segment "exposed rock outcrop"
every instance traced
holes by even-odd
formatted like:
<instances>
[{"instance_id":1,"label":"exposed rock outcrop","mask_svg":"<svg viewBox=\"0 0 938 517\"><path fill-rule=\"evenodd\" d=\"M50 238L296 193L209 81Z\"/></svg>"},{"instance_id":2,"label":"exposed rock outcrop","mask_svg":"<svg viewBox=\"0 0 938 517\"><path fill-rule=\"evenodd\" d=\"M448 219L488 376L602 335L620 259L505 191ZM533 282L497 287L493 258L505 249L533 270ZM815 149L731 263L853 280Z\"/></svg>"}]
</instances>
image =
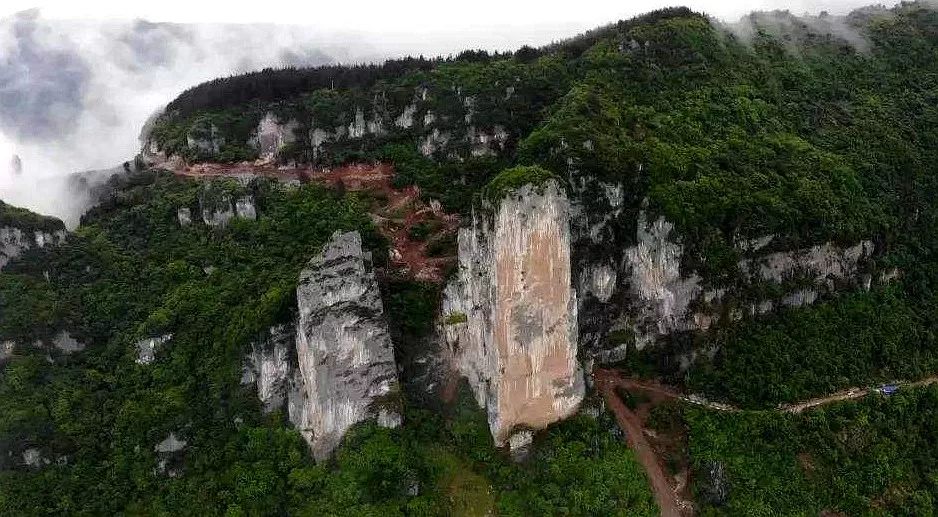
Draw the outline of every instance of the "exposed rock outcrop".
<instances>
[{"instance_id":1,"label":"exposed rock outcrop","mask_svg":"<svg viewBox=\"0 0 938 517\"><path fill-rule=\"evenodd\" d=\"M472 227L460 231L458 239L459 271L444 293L441 329L456 369L467 378L480 405L487 408L489 425L496 443L500 446L510 442L526 446L525 436L512 439L512 435L543 428L574 413L585 395L583 373L577 358L577 314L576 293L571 287L569 204L565 195L554 179L540 186L527 185L509 193L493 207L487 203L473 211Z\"/></svg>"},{"instance_id":2,"label":"exposed rock outcrop","mask_svg":"<svg viewBox=\"0 0 938 517\"><path fill-rule=\"evenodd\" d=\"M54 348L64 354L70 354L84 350L86 346L71 336L69 332L62 330L53 339L52 343Z\"/></svg>"},{"instance_id":3,"label":"exposed rock outcrop","mask_svg":"<svg viewBox=\"0 0 938 517\"><path fill-rule=\"evenodd\" d=\"M296 348L299 370L298 395L290 400L290 417L300 430L318 461L328 457L351 426L366 419L376 418L381 425L396 425L400 423L399 409L394 400L399 390L393 350L378 286L373 272L370 253L363 252L359 232L340 233L336 232L319 255L311 260L301 274L297 289L298 313Z\"/></svg>"},{"instance_id":4,"label":"exposed rock outcrop","mask_svg":"<svg viewBox=\"0 0 938 517\"><path fill-rule=\"evenodd\" d=\"M251 352L246 361L242 378L242 384L252 384L256 385L258 396L263 405L264 411L268 413L281 408L287 400L288 395L295 385L296 363L294 346L295 340L295 334L292 326L278 325L270 329L267 338L261 342L253 344Z\"/></svg>"},{"instance_id":5,"label":"exposed rock outcrop","mask_svg":"<svg viewBox=\"0 0 938 517\"><path fill-rule=\"evenodd\" d=\"M661 216L649 223L644 211L639 215L637 244L626 250L626 261L630 268L633 302L636 314L634 326L636 348L640 349L654 341L656 337L680 330L688 330L695 327L695 322L688 320L689 306L701 293L701 279L696 273L683 277L680 270L683 246L669 239L673 226Z\"/></svg>"},{"instance_id":6,"label":"exposed rock outcrop","mask_svg":"<svg viewBox=\"0 0 938 517\"><path fill-rule=\"evenodd\" d=\"M154 446L154 451L157 456L157 472L173 477L178 477L182 471L182 454L187 445L186 441L180 438L174 433L170 433L166 438Z\"/></svg>"},{"instance_id":7,"label":"exposed rock outcrop","mask_svg":"<svg viewBox=\"0 0 938 517\"><path fill-rule=\"evenodd\" d=\"M215 155L219 153L221 148L225 143L225 139L221 134L219 128L213 124L195 124L186 135L187 147L204 155Z\"/></svg>"},{"instance_id":8,"label":"exposed rock outcrop","mask_svg":"<svg viewBox=\"0 0 938 517\"><path fill-rule=\"evenodd\" d=\"M192 218L191 209L187 207L182 207L177 210L177 219L179 224L184 227L189 226L192 222Z\"/></svg>"},{"instance_id":9,"label":"exposed rock outcrop","mask_svg":"<svg viewBox=\"0 0 938 517\"><path fill-rule=\"evenodd\" d=\"M694 272L681 272L683 246L672 235L673 225L662 217L648 222L644 209L639 216L636 244L626 250L626 263L631 275L631 297L636 349L640 349L655 342L658 338L678 331L705 330L726 313L733 320L741 318L744 310L750 314L762 314L781 306L797 307L812 304L824 293L862 284L861 265L873 255L874 245L869 240L845 248L829 242L808 248L775 252L740 260L737 266L746 284L766 283L778 285L784 293L775 298L750 300L747 307L730 307L728 312L720 309L723 302L737 295L724 289L703 290L703 279ZM772 241L771 236L741 242L739 250L750 253L758 252ZM784 283L798 279L793 287L786 289Z\"/></svg>"},{"instance_id":10,"label":"exposed rock outcrop","mask_svg":"<svg viewBox=\"0 0 938 517\"><path fill-rule=\"evenodd\" d=\"M230 220L236 217L252 220L256 220L257 214L253 196L247 195L239 197L233 201L231 196L227 194L223 194L216 198L209 200L203 195L200 199L200 209L203 221L206 225L220 227L227 225Z\"/></svg>"},{"instance_id":11,"label":"exposed rock outcrop","mask_svg":"<svg viewBox=\"0 0 938 517\"><path fill-rule=\"evenodd\" d=\"M0 364L10 359L15 354L16 348L16 342L10 340L6 341L0 342Z\"/></svg>"},{"instance_id":12,"label":"exposed rock outcrop","mask_svg":"<svg viewBox=\"0 0 938 517\"><path fill-rule=\"evenodd\" d=\"M417 108L415 104L410 104L404 108L403 112L399 117L395 119L395 126L401 128L406 129L412 127L414 122L414 115L416 112Z\"/></svg>"},{"instance_id":13,"label":"exposed rock outcrop","mask_svg":"<svg viewBox=\"0 0 938 517\"><path fill-rule=\"evenodd\" d=\"M260 122L256 130L256 134L251 143L258 149L259 157L263 160L274 160L279 158L281 150L286 146L296 142L296 131L300 126L298 122L294 120L290 120L282 124L277 117L272 113L267 113Z\"/></svg>"},{"instance_id":14,"label":"exposed rock outcrop","mask_svg":"<svg viewBox=\"0 0 938 517\"><path fill-rule=\"evenodd\" d=\"M22 229L14 226L2 226L0 230L0 271L12 260L27 250L36 247L40 248L50 245L59 244L65 240L66 234L64 230L52 231Z\"/></svg>"},{"instance_id":15,"label":"exposed rock outcrop","mask_svg":"<svg viewBox=\"0 0 938 517\"><path fill-rule=\"evenodd\" d=\"M135 362L142 365L150 364L155 360L157 350L172 339L172 334L165 334L165 335L143 339L135 343L135 347L137 355Z\"/></svg>"}]
</instances>

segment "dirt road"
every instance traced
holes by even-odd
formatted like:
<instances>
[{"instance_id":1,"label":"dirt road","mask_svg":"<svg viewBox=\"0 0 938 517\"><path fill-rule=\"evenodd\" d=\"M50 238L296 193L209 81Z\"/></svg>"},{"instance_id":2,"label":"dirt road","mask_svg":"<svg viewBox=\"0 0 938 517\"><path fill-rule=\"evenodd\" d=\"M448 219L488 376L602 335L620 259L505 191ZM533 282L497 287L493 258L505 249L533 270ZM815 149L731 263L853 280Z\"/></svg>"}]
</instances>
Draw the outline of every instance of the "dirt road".
<instances>
[{"instance_id":1,"label":"dirt road","mask_svg":"<svg viewBox=\"0 0 938 517\"><path fill-rule=\"evenodd\" d=\"M684 395L674 388L654 381L634 379L622 376L619 372L613 370L597 369L595 375L615 378L618 385L630 390L636 389L647 392L652 392L673 399L715 410L735 412L743 410L732 405L709 401L698 395ZM781 405L775 410L792 413L799 413L805 410L840 401L859 399L871 393L878 392L880 388L868 388L852 387L825 396L788 404ZM915 382L895 381L890 384L900 388L926 386L938 382L938 376L932 376Z\"/></svg>"},{"instance_id":2,"label":"dirt road","mask_svg":"<svg viewBox=\"0 0 938 517\"><path fill-rule=\"evenodd\" d=\"M681 512L681 506L676 495L669 482L656 453L646 439L641 421L633 412L628 409L614 390L621 380L615 373L608 370L596 370L594 376L597 388L603 396L607 405L615 416L621 428L625 431L628 444L632 448L647 474L657 503L663 517L680 517L686 514Z\"/></svg>"},{"instance_id":3,"label":"dirt road","mask_svg":"<svg viewBox=\"0 0 938 517\"><path fill-rule=\"evenodd\" d=\"M181 162L162 166L177 175L195 179L232 178L246 182L259 176L284 182L315 182L353 192L370 192L376 199L369 210L379 230L390 242L390 264L396 272L419 281L442 283L448 267L455 262L455 256L431 256L429 249L429 238L439 238L457 233L460 221L458 215L445 213L438 203L424 203L417 186L393 187L394 167L386 163L352 163L337 167L321 168L279 166L270 162L258 161L235 163L200 163L188 165ZM414 234L414 229L427 229L429 234L421 238Z\"/></svg>"},{"instance_id":4,"label":"dirt road","mask_svg":"<svg viewBox=\"0 0 938 517\"><path fill-rule=\"evenodd\" d=\"M873 392L878 391L878 388L850 388L827 396L808 400L792 404L780 406L779 410L792 413L799 413L808 409L839 401L849 400L861 398ZM938 376L933 376L914 382L899 382L891 383L898 387L915 387L926 386L938 382Z\"/></svg>"},{"instance_id":5,"label":"dirt road","mask_svg":"<svg viewBox=\"0 0 938 517\"><path fill-rule=\"evenodd\" d=\"M596 368L593 373L597 388L615 416L620 427L626 434L627 440L646 472L662 516L681 516L694 515L693 505L680 497L681 483L671 484L662 466L662 461L647 439L641 418L627 407L616 391L616 386L631 391L635 390L655 395L663 399L678 400L716 410L736 412L742 410L738 407L708 401L699 396L685 395L673 388L654 381L639 380L626 377L616 370ZM861 398L880 389L878 388L850 388L826 396L778 407L775 411L794 413L836 402ZM918 387L938 383L938 376L932 376L915 382L897 382L892 384L898 387Z\"/></svg>"}]
</instances>

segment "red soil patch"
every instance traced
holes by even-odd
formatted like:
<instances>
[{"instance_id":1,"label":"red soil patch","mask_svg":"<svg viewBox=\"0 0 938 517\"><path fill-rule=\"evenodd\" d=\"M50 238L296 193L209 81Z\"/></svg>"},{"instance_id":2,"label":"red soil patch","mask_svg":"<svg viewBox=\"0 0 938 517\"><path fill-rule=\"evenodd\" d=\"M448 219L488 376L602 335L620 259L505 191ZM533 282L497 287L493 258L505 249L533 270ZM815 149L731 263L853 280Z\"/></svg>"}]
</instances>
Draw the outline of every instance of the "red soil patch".
<instances>
[{"instance_id":1,"label":"red soil patch","mask_svg":"<svg viewBox=\"0 0 938 517\"><path fill-rule=\"evenodd\" d=\"M373 201L370 212L381 233L390 241L390 266L398 273L415 280L442 283L447 269L456 261L454 256L441 256L431 257L428 252L428 246L431 241L453 236L459 227L459 216L444 212L438 203L432 201L428 204L422 201L419 188L415 186L409 186L399 189L393 187L394 169L392 165L384 163L356 163L333 168L280 167L264 162L243 162L235 164L205 163L177 167L172 171L178 175L196 178L230 177L244 179L255 177L266 177L281 181L320 182L338 189L371 194ZM425 239L421 239L413 230L418 227L427 229Z\"/></svg>"}]
</instances>

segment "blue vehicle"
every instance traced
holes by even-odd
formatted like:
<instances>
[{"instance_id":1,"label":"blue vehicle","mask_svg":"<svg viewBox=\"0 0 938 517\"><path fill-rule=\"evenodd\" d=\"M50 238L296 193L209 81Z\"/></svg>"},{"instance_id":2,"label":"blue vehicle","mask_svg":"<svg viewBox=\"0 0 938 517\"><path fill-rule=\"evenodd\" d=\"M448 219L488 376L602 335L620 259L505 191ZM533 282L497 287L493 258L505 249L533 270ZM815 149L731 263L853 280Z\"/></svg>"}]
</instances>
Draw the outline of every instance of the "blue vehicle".
<instances>
[{"instance_id":1,"label":"blue vehicle","mask_svg":"<svg viewBox=\"0 0 938 517\"><path fill-rule=\"evenodd\" d=\"M884 395L891 395L895 393L898 389L898 385L894 384L886 384L879 387L878 391Z\"/></svg>"}]
</instances>

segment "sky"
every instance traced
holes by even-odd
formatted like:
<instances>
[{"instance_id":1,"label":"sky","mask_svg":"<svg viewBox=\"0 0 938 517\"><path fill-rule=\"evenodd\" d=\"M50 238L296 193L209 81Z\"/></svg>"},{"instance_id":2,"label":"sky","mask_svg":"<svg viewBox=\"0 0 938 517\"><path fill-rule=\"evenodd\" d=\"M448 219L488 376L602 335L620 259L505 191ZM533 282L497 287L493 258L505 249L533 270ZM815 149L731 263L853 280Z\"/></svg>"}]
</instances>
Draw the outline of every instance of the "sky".
<instances>
[{"instance_id":1,"label":"sky","mask_svg":"<svg viewBox=\"0 0 938 517\"><path fill-rule=\"evenodd\" d=\"M684 5L724 19L735 19L753 10L787 9L797 14L804 12L814 13L823 9L835 14L874 2L859 0L694 0L671 3L652 0L564 0L475 0L457 3L438 0L347 1L283 0L266 4L277 8L264 9L261 2L166 0L155 2L48 0L4 0L0 16L35 7L41 7L46 16L55 18L126 19L144 18L150 21L193 23L205 22L302 24L324 29L411 33L428 31L455 31L491 26L572 25L583 29L669 5Z\"/></svg>"},{"instance_id":2,"label":"sky","mask_svg":"<svg viewBox=\"0 0 938 517\"><path fill-rule=\"evenodd\" d=\"M184 89L212 78L273 66L309 66L338 63L373 62L404 55L449 55L468 48L511 51L525 44L538 46L575 35L589 29L673 4L652 0L564 0L475 0L457 3L431 0L338 1L292 0L269 2L162 0L156 2L49 0L0 0L0 200L64 219L72 227L88 204L87 192L79 192L66 180L73 172L114 167L133 158L139 148L138 136L146 120ZM796 14L826 12L839 15L872 2L865 0L758 0L746 2L727 0L695 0L683 4L731 23L753 10L787 9Z\"/></svg>"}]
</instances>

